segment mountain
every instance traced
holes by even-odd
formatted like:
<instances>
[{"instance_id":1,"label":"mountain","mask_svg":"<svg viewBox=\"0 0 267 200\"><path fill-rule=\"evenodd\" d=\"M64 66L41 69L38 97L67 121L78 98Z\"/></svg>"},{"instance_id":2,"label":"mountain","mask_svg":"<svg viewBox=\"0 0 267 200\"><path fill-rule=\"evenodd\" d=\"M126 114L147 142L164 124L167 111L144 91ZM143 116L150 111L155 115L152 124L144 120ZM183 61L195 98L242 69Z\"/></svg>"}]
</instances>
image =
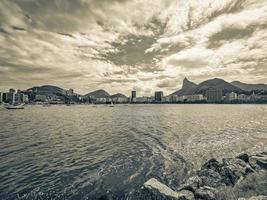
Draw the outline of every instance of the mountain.
<instances>
[{"instance_id":1,"label":"mountain","mask_svg":"<svg viewBox=\"0 0 267 200\"><path fill-rule=\"evenodd\" d=\"M88 97L91 96L89 97L101 98L105 98L110 97L109 93L104 90L100 89L101 90L97 90L89 93L84 96Z\"/></svg>"},{"instance_id":2,"label":"mountain","mask_svg":"<svg viewBox=\"0 0 267 200\"><path fill-rule=\"evenodd\" d=\"M208 88L213 87L211 88L219 89L223 91L223 94L234 91L235 92L239 93L242 92L242 89L231 84L222 79L216 78L204 81L197 85L189 81L185 78L183 82L183 88L173 93L172 95L182 95L201 94L205 94L205 92Z\"/></svg>"},{"instance_id":3,"label":"mountain","mask_svg":"<svg viewBox=\"0 0 267 200\"><path fill-rule=\"evenodd\" d=\"M217 89L222 90L223 92L223 94L230 92L235 92L239 93L243 91L241 89L222 79L217 78L213 78L215 79L212 79L205 81L201 83L195 88L194 93L197 94L204 94L207 89L211 87Z\"/></svg>"},{"instance_id":4,"label":"mountain","mask_svg":"<svg viewBox=\"0 0 267 200\"><path fill-rule=\"evenodd\" d=\"M231 81L231 84L245 91L254 91L252 90L256 91L261 90L267 91L267 85L265 84L248 84L237 81L233 81L232 83Z\"/></svg>"},{"instance_id":5,"label":"mountain","mask_svg":"<svg viewBox=\"0 0 267 200\"><path fill-rule=\"evenodd\" d=\"M187 90L197 86L198 85L190 81L185 77L183 81L183 84L182 89Z\"/></svg>"},{"instance_id":6,"label":"mountain","mask_svg":"<svg viewBox=\"0 0 267 200\"><path fill-rule=\"evenodd\" d=\"M173 93L172 95L179 95L177 96L191 94L197 86L198 85L190 81L185 77L183 81L182 89L179 90Z\"/></svg>"},{"instance_id":7,"label":"mountain","mask_svg":"<svg viewBox=\"0 0 267 200\"><path fill-rule=\"evenodd\" d=\"M126 98L128 97L123 94L119 93L116 94L112 95L111 94L110 98Z\"/></svg>"},{"instance_id":8,"label":"mountain","mask_svg":"<svg viewBox=\"0 0 267 200\"><path fill-rule=\"evenodd\" d=\"M64 92L64 89L61 88L56 86L49 85L45 85L43 86L33 87L26 90L28 91L32 90L34 92L38 94L64 94L65 90Z\"/></svg>"}]
</instances>

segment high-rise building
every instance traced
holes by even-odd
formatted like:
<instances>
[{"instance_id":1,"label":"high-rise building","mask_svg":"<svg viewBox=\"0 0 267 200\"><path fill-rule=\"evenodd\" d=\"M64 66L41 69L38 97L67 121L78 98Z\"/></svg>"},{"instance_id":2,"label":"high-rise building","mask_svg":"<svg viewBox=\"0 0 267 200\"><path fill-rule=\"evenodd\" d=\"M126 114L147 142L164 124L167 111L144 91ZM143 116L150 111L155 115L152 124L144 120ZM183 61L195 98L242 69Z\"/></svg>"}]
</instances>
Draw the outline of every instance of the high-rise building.
<instances>
[{"instance_id":1,"label":"high-rise building","mask_svg":"<svg viewBox=\"0 0 267 200\"><path fill-rule=\"evenodd\" d=\"M133 98L131 99L136 98L137 94L136 96L137 92L136 91L132 91L131 94L131 98Z\"/></svg>"},{"instance_id":2,"label":"high-rise building","mask_svg":"<svg viewBox=\"0 0 267 200\"><path fill-rule=\"evenodd\" d=\"M10 88L9 91L9 93L15 93L15 90L12 88Z\"/></svg>"},{"instance_id":3,"label":"high-rise building","mask_svg":"<svg viewBox=\"0 0 267 200\"><path fill-rule=\"evenodd\" d=\"M67 95L69 96L73 96L74 94L74 90L72 89L70 89L66 91Z\"/></svg>"},{"instance_id":4,"label":"high-rise building","mask_svg":"<svg viewBox=\"0 0 267 200\"><path fill-rule=\"evenodd\" d=\"M163 92L161 91L156 91L155 94L155 102L157 103L162 102Z\"/></svg>"},{"instance_id":5,"label":"high-rise building","mask_svg":"<svg viewBox=\"0 0 267 200\"><path fill-rule=\"evenodd\" d=\"M206 95L208 103L209 102L221 102L222 98L222 90L214 88L208 88L210 89L206 90Z\"/></svg>"},{"instance_id":6,"label":"high-rise building","mask_svg":"<svg viewBox=\"0 0 267 200\"><path fill-rule=\"evenodd\" d=\"M4 93L0 92L0 105L3 101L3 94Z\"/></svg>"},{"instance_id":7,"label":"high-rise building","mask_svg":"<svg viewBox=\"0 0 267 200\"><path fill-rule=\"evenodd\" d=\"M228 101L233 101L237 99L238 98L237 93L233 92L229 93L226 95Z\"/></svg>"}]
</instances>

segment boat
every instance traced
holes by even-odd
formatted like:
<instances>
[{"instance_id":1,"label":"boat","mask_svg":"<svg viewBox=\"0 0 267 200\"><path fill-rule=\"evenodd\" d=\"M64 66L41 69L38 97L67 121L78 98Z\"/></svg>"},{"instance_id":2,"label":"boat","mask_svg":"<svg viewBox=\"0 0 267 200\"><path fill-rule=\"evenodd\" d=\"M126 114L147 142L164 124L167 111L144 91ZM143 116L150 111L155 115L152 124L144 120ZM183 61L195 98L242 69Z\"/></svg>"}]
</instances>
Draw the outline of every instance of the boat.
<instances>
[{"instance_id":1,"label":"boat","mask_svg":"<svg viewBox=\"0 0 267 200\"><path fill-rule=\"evenodd\" d=\"M114 105L112 101L109 107L114 107Z\"/></svg>"},{"instance_id":2,"label":"boat","mask_svg":"<svg viewBox=\"0 0 267 200\"><path fill-rule=\"evenodd\" d=\"M16 109L24 109L24 104L7 104L9 105L4 105L5 108L10 110L13 109L11 110Z\"/></svg>"}]
</instances>

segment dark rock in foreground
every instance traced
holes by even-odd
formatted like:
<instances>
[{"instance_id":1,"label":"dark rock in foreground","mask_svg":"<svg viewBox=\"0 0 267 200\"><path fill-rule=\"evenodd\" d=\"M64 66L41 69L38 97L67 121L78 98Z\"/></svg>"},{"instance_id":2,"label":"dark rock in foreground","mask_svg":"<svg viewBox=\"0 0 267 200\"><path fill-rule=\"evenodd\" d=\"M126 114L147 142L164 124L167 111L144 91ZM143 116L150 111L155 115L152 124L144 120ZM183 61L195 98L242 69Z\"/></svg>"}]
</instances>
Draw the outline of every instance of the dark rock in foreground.
<instances>
[{"instance_id":1,"label":"dark rock in foreground","mask_svg":"<svg viewBox=\"0 0 267 200\"><path fill-rule=\"evenodd\" d=\"M241 154L234 158L230 158L224 159L220 162L215 159L211 159L202 166L200 170L196 171L184 184L174 190L153 178L144 183L143 187L138 191L137 199L144 200L191 200L195 199L202 200L230 199L249 200L267 200L267 180L259 185L264 188L263 195L244 197L238 198L234 196L230 196L230 193L233 192L233 188L240 186L242 182L245 182L247 177L253 174L265 173L266 178L267 162L267 152L254 155Z\"/></svg>"}]
</instances>

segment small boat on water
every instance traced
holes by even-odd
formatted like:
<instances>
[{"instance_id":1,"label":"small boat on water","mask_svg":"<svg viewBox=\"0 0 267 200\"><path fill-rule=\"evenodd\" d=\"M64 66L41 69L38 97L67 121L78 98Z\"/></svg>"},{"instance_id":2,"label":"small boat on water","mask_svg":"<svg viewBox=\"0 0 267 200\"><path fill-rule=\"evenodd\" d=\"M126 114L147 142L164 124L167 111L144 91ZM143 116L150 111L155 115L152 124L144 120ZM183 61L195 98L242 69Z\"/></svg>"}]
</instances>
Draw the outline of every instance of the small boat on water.
<instances>
[{"instance_id":1,"label":"small boat on water","mask_svg":"<svg viewBox=\"0 0 267 200\"><path fill-rule=\"evenodd\" d=\"M112 101L109 107L114 107L114 105Z\"/></svg>"},{"instance_id":2,"label":"small boat on water","mask_svg":"<svg viewBox=\"0 0 267 200\"><path fill-rule=\"evenodd\" d=\"M5 108L10 110L17 109L24 109L24 104L6 104L8 105L4 105Z\"/></svg>"}]
</instances>

